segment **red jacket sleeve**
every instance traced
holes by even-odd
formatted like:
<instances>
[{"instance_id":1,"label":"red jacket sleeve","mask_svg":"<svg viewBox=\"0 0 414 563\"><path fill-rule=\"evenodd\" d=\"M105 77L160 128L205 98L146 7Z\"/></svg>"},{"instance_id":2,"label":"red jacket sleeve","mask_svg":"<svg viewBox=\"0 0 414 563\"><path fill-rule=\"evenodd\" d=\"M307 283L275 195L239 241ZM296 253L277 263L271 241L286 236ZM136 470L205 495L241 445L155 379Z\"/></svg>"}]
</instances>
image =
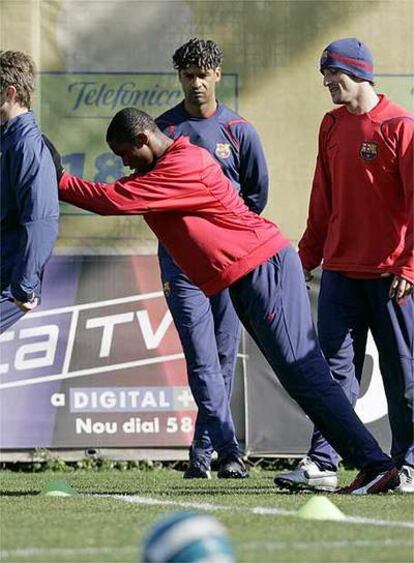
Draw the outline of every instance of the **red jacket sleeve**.
<instances>
[{"instance_id":1,"label":"red jacket sleeve","mask_svg":"<svg viewBox=\"0 0 414 563\"><path fill-rule=\"evenodd\" d=\"M391 127L396 129L392 132L388 132L387 137L394 140L396 144L396 152L398 160L398 167L403 190L404 204L407 219L403 250L395 262L392 273L414 283L414 231L413 227L414 217L414 198L413 194L414 190L414 118L405 118L393 123Z\"/></svg>"},{"instance_id":2,"label":"red jacket sleeve","mask_svg":"<svg viewBox=\"0 0 414 563\"><path fill-rule=\"evenodd\" d=\"M312 270L321 264L323 256L323 251L328 229L331 212L331 181L327 162L326 147L329 132L334 122L332 115L328 114L323 118L319 133L319 147L310 200L307 223L306 229L299 243L299 254L303 267L308 270Z\"/></svg>"},{"instance_id":3,"label":"red jacket sleeve","mask_svg":"<svg viewBox=\"0 0 414 563\"><path fill-rule=\"evenodd\" d=\"M201 178L200 167L179 167L169 164L164 166L161 160L154 170L142 176L135 174L122 178L111 184L96 183L77 177L65 172L59 183L59 198L64 201L86 210L102 215L135 215L153 212L194 210L204 205L209 199L209 194Z\"/></svg>"}]
</instances>

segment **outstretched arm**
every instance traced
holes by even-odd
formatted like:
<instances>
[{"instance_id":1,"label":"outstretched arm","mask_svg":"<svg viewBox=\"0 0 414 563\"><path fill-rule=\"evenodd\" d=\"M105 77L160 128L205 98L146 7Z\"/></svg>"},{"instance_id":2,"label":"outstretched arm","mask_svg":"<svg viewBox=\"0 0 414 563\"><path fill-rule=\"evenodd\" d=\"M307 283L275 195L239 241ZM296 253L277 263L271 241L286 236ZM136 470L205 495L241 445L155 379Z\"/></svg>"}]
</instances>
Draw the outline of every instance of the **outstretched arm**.
<instances>
[{"instance_id":1,"label":"outstretched arm","mask_svg":"<svg viewBox=\"0 0 414 563\"><path fill-rule=\"evenodd\" d=\"M210 199L209 191L203 188L203 183L201 179L201 162L188 172L185 159L178 155L173 163L165 161L160 158L155 168L151 171L142 175L134 174L121 178L113 183L95 183L70 174L63 170L59 154L56 149L49 141L49 147L52 152L59 181L59 198L64 201L86 210L102 215L138 215L152 212L194 210ZM218 166L212 161L211 166Z\"/></svg>"}]
</instances>

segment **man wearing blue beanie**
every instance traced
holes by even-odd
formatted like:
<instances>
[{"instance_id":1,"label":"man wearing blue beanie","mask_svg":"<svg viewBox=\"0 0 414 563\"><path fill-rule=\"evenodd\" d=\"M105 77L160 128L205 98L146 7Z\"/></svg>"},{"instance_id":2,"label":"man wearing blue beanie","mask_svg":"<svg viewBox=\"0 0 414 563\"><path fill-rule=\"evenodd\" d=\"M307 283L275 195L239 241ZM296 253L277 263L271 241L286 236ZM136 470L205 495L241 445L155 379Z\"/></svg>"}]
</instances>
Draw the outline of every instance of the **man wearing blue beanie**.
<instances>
[{"instance_id":1,"label":"man wearing blue beanie","mask_svg":"<svg viewBox=\"0 0 414 563\"><path fill-rule=\"evenodd\" d=\"M354 406L357 400L369 329L378 348L380 368L387 400L392 437L391 454L400 472L399 492L414 493L413 403L414 385L413 365L414 319L413 285L414 280L413 224L414 154L414 115L374 90L373 59L368 47L356 38L345 38L330 43L322 53L320 64L324 87L328 87L333 103L341 107L328 112L323 118L319 135L319 149L311 196L306 230L299 244L299 253L306 276L310 279L312 270L322 264L323 271L318 306L318 329L321 346L332 372ZM310 451L294 471L276 476L275 481L278 486L291 489L335 490L337 483L338 455L316 428Z\"/></svg>"},{"instance_id":2,"label":"man wearing blue beanie","mask_svg":"<svg viewBox=\"0 0 414 563\"><path fill-rule=\"evenodd\" d=\"M347 38L332 42L324 51L320 60L320 70L324 75L324 69L333 69L340 70L352 77L374 84L373 67L373 60L372 55L367 46L356 38Z\"/></svg>"}]
</instances>

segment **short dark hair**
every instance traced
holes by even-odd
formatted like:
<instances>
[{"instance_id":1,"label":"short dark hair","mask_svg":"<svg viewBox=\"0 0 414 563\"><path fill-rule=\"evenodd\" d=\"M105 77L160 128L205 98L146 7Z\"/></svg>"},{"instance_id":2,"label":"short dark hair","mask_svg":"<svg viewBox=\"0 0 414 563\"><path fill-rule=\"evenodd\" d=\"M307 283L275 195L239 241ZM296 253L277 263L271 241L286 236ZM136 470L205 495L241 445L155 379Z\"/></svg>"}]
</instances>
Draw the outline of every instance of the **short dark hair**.
<instances>
[{"instance_id":1,"label":"short dark hair","mask_svg":"<svg viewBox=\"0 0 414 563\"><path fill-rule=\"evenodd\" d=\"M0 90L2 93L10 86L16 87L16 101L21 105L29 109L31 108L32 96L35 86L35 77L36 69L33 59L28 55L20 51L14 51L9 50L0 52Z\"/></svg>"},{"instance_id":2,"label":"short dark hair","mask_svg":"<svg viewBox=\"0 0 414 563\"><path fill-rule=\"evenodd\" d=\"M177 49L172 57L174 68L179 71L187 68L190 66L195 66L203 70L215 69L221 65L223 58L223 53L214 41L195 38L193 38Z\"/></svg>"},{"instance_id":3,"label":"short dark hair","mask_svg":"<svg viewBox=\"0 0 414 563\"><path fill-rule=\"evenodd\" d=\"M153 119L148 114L133 107L128 107L119 111L113 118L107 129L106 139L107 143L116 142L125 142L134 143L138 134L145 131L155 131L157 127Z\"/></svg>"}]
</instances>

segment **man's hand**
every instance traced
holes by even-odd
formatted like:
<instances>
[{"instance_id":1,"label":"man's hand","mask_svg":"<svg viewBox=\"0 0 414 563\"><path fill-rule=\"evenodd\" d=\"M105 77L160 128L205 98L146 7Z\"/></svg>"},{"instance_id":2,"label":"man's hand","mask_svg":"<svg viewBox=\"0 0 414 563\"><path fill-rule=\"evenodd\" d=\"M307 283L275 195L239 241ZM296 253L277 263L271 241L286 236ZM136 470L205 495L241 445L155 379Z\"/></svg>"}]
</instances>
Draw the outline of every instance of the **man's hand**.
<instances>
[{"instance_id":1,"label":"man's hand","mask_svg":"<svg viewBox=\"0 0 414 563\"><path fill-rule=\"evenodd\" d=\"M311 291L311 287L310 284L313 279L313 276L310 270L303 268L303 271L305 282L306 287L309 292Z\"/></svg>"},{"instance_id":2,"label":"man's hand","mask_svg":"<svg viewBox=\"0 0 414 563\"><path fill-rule=\"evenodd\" d=\"M312 281L313 277L311 271L304 268L303 269L304 276L305 278L305 282L308 283Z\"/></svg>"},{"instance_id":3,"label":"man's hand","mask_svg":"<svg viewBox=\"0 0 414 563\"><path fill-rule=\"evenodd\" d=\"M61 156L54 145L46 135L42 134L42 137L51 154L53 161L55 166L58 184L59 184L61 178L64 172L64 168L63 168Z\"/></svg>"},{"instance_id":4,"label":"man's hand","mask_svg":"<svg viewBox=\"0 0 414 563\"><path fill-rule=\"evenodd\" d=\"M389 295L390 299L394 299L398 303L404 299L407 296L413 292L413 284L407 280L399 276L395 275L391 284Z\"/></svg>"},{"instance_id":5,"label":"man's hand","mask_svg":"<svg viewBox=\"0 0 414 563\"><path fill-rule=\"evenodd\" d=\"M34 296L34 298L26 302L22 302L14 298L14 302L19 308L21 310L24 312L27 312L36 308L39 302L38 298Z\"/></svg>"}]
</instances>

